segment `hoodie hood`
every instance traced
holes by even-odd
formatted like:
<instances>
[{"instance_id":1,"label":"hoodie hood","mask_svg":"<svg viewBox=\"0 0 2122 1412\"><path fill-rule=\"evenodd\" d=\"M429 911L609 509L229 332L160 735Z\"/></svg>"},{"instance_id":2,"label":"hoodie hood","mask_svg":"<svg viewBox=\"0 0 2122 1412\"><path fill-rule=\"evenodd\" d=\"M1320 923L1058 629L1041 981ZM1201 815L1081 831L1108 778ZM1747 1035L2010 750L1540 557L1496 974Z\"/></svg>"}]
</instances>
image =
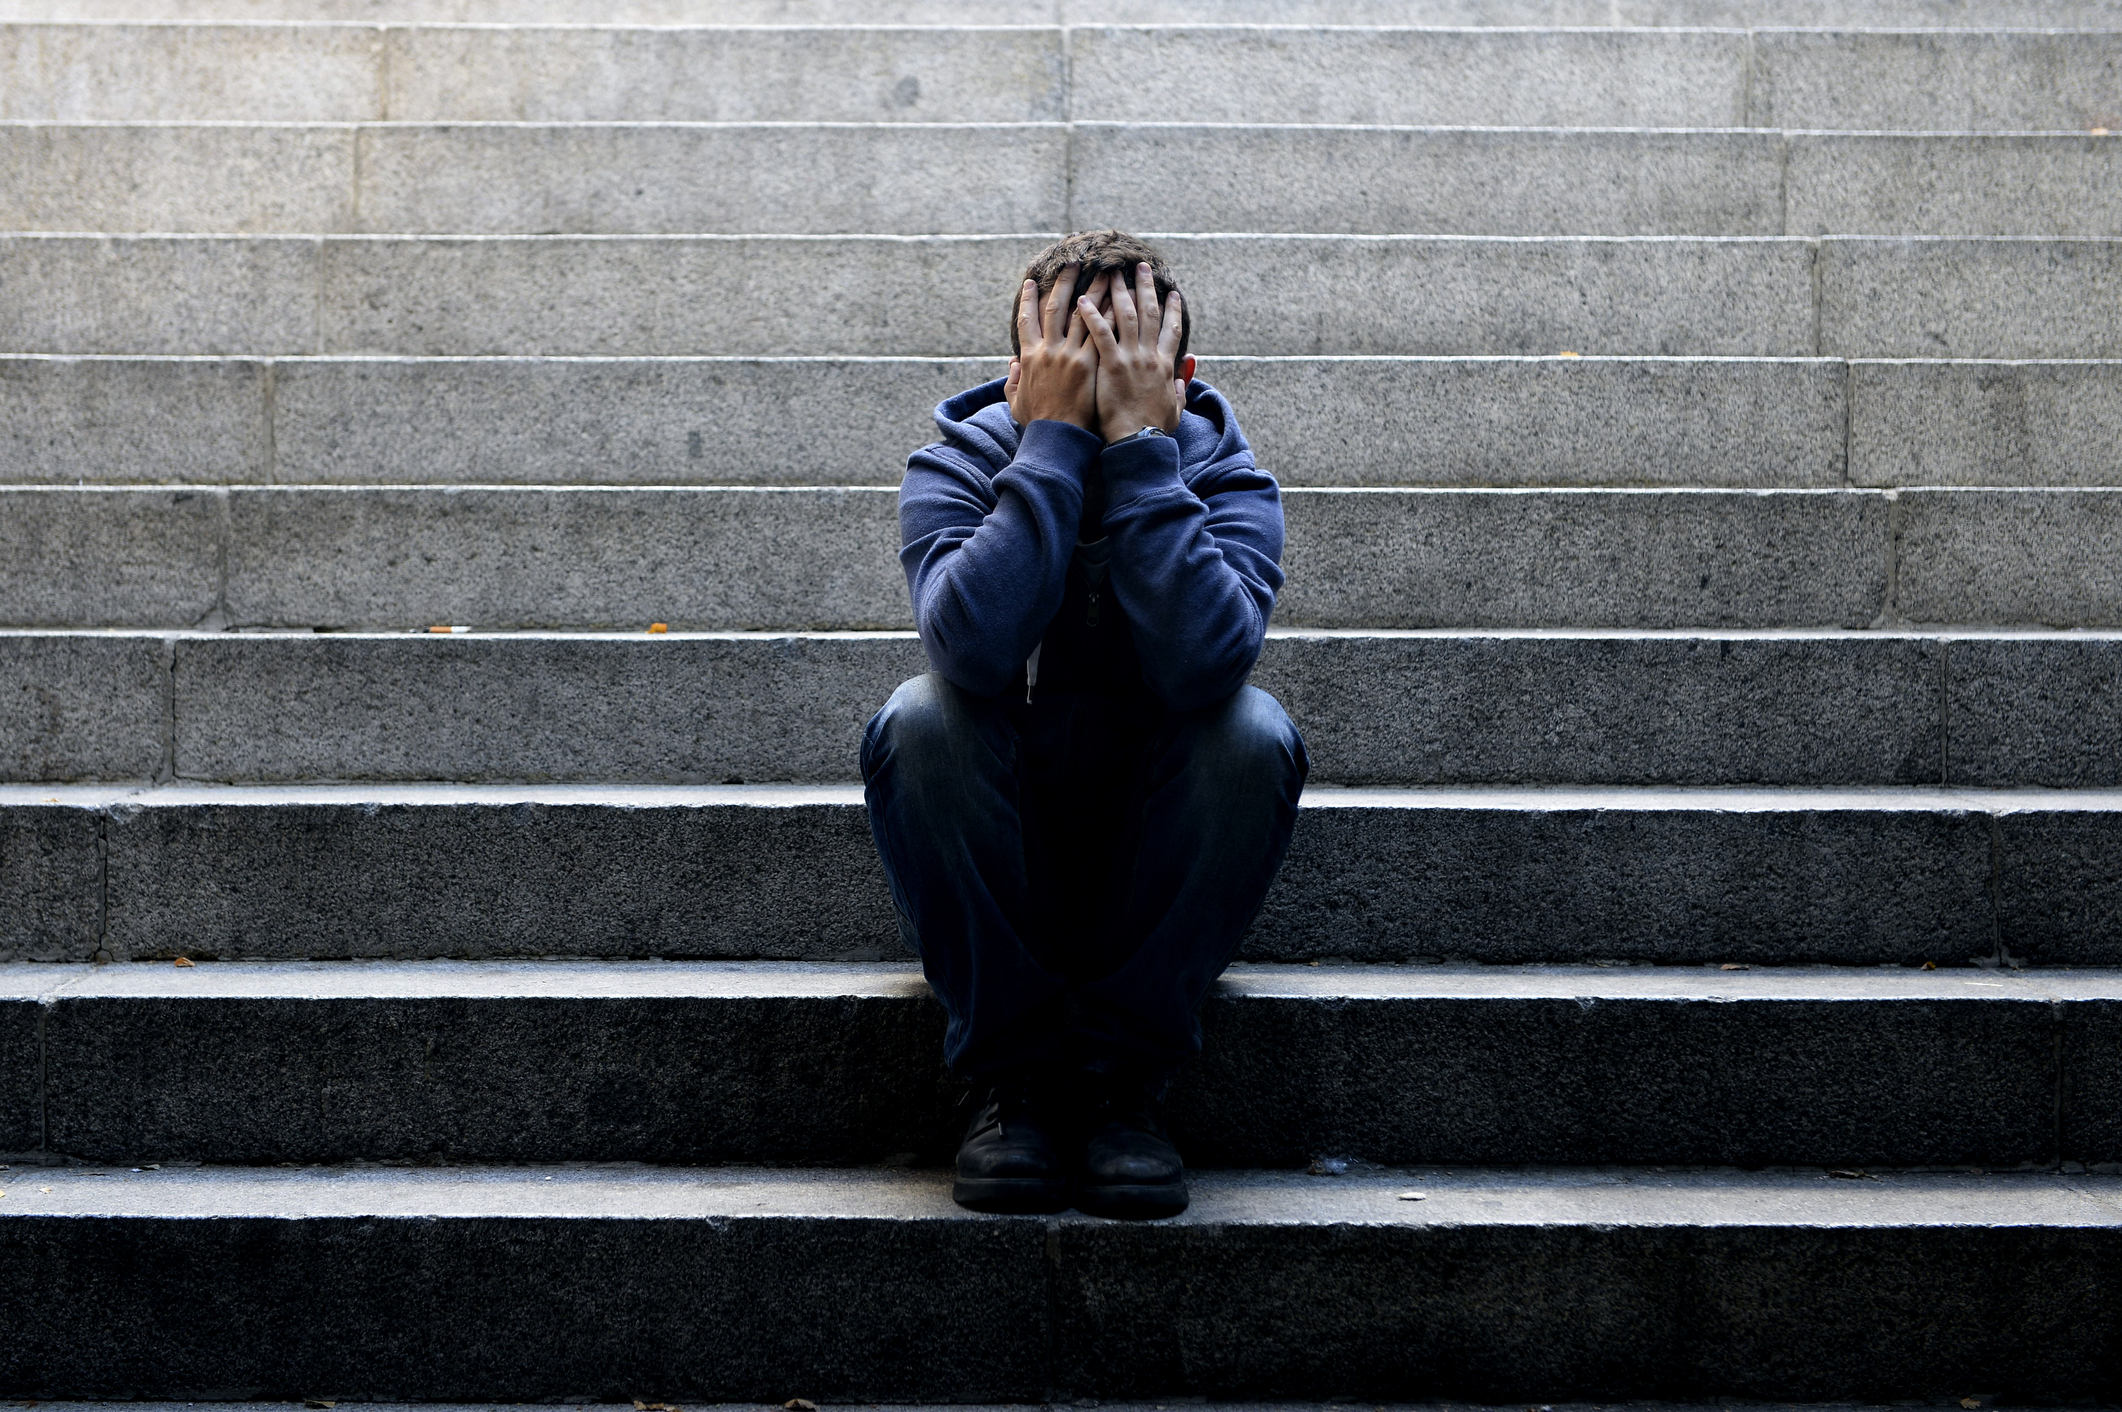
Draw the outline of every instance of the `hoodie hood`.
<instances>
[{"instance_id":1,"label":"hoodie hood","mask_svg":"<svg viewBox=\"0 0 2122 1412\"><path fill-rule=\"evenodd\" d=\"M1006 378L998 378L946 399L935 408L934 418L944 443L991 477L1004 471L1015 457L1021 435L1005 400ZM1196 379L1188 384L1187 399L1175 437L1180 455L1181 477L1190 484L1206 468L1229 465L1236 457L1251 465L1251 450L1225 397L1205 381Z\"/></svg>"}]
</instances>

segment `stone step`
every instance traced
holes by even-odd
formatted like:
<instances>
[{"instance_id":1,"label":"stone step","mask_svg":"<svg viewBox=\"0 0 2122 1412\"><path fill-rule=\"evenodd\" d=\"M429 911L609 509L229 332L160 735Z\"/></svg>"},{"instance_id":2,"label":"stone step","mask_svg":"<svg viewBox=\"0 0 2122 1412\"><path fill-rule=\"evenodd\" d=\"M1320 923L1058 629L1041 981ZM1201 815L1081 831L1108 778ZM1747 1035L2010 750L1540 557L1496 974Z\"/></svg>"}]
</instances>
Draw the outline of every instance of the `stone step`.
<instances>
[{"instance_id":1,"label":"stone step","mask_svg":"<svg viewBox=\"0 0 2122 1412\"><path fill-rule=\"evenodd\" d=\"M911 629L894 488L264 488L0 488L0 625L20 627L253 627L391 631L443 623L490 629L641 629L654 620L686 631ZM1314 628L1869 627L1881 622L2122 628L2122 490L1312 490L1285 491L1287 582L1275 606L1279 625Z\"/></svg>"},{"instance_id":2,"label":"stone step","mask_svg":"<svg viewBox=\"0 0 2122 1412\"><path fill-rule=\"evenodd\" d=\"M40 1278L6 1283L0 1312L20 1334L0 1347L0 1383L188 1397L234 1386L267 1397L616 1398L633 1389L690 1401L983 1399L1030 1403L1074 1397L1303 1397L1331 1388L1371 1398L1620 1399L1640 1390L1762 1397L1933 1398L1974 1386L2033 1401L2104 1395L2122 1240L2122 1185L2112 1175L1762 1172L1397 1169L1326 1178L1290 1173L1197 1173L1189 1213L1156 1225L977 1215L953 1208L943 1172L517 1167L416 1170L365 1168L50 1171L10 1184L0 1240Z\"/></svg>"},{"instance_id":3,"label":"stone step","mask_svg":"<svg viewBox=\"0 0 2122 1412\"><path fill-rule=\"evenodd\" d=\"M726 787L377 785L96 787L43 784L0 787L0 961L602 958L871 960L904 956L857 786ZM1240 955L1249 962L1366 962L1942 965L2122 966L2122 796L2112 791L1884 789L1333 789L1308 787L1293 846Z\"/></svg>"},{"instance_id":4,"label":"stone step","mask_svg":"<svg viewBox=\"0 0 2122 1412\"><path fill-rule=\"evenodd\" d=\"M941 1070L943 1015L913 963L566 962L264 963L6 968L0 975L0 1026L16 1036L0 1085L34 1122L11 1124L0 1150L84 1162L553 1161L868 1163L907 1153L947 1159L964 1120ZM1175 1139L1196 1166L1292 1166L1322 1156L1382 1163L1634 1163L1926 1165L2121 1161L2122 972L1528 967L1236 967L1225 974L1203 1009L1204 1055L1181 1074L1169 1105Z\"/></svg>"},{"instance_id":5,"label":"stone step","mask_svg":"<svg viewBox=\"0 0 2122 1412\"><path fill-rule=\"evenodd\" d=\"M1740 131L1129 125L760 124L104 124L0 123L0 207L11 230L81 232L552 234L970 234L1100 226L1218 231L1536 235L1733 235L2110 236L2122 234L2122 138L2056 135L1783 133Z\"/></svg>"},{"instance_id":6,"label":"stone step","mask_svg":"<svg viewBox=\"0 0 2122 1412\"><path fill-rule=\"evenodd\" d=\"M0 351L47 353L782 355L960 354L997 348L1005 334L1014 278L1049 237L257 237L0 235L0 283L25 292L0 308ZM1578 239L1233 235L1160 237L1199 318L1203 354L1596 354L1868 357L2109 358L2122 354L2122 327L2110 315L2122 274L2122 241L1715 238Z\"/></svg>"},{"instance_id":7,"label":"stone step","mask_svg":"<svg viewBox=\"0 0 2122 1412\"><path fill-rule=\"evenodd\" d=\"M0 483L156 482L896 485L908 450L934 438L933 405L1003 371L999 359L223 359L0 355ZM2122 363L1558 358L1236 358L1205 360L1201 375L1230 396L1260 460L1288 486L1681 486L1814 489L1844 485L2122 485Z\"/></svg>"},{"instance_id":8,"label":"stone step","mask_svg":"<svg viewBox=\"0 0 2122 1412\"><path fill-rule=\"evenodd\" d=\"M0 631L0 698L24 704L0 718L0 779L26 781L183 779L226 782L415 781L678 784L841 781L854 771L863 722L926 662L913 634L276 634ZM1308 741L1314 780L1339 784L1945 785L2105 789L2122 783L2113 700L2122 678L2122 634L2089 632L1581 631L1539 630L1272 631L1251 680L1280 699Z\"/></svg>"},{"instance_id":9,"label":"stone step","mask_svg":"<svg viewBox=\"0 0 2122 1412\"><path fill-rule=\"evenodd\" d=\"M347 22L376 24L839 25L995 26L1221 24L1562 27L1647 27L2118 30L2122 21L2113 0L0 0L0 22Z\"/></svg>"},{"instance_id":10,"label":"stone step","mask_svg":"<svg viewBox=\"0 0 2122 1412\"><path fill-rule=\"evenodd\" d=\"M1380 123L1489 126L1759 127L1922 130L2069 131L2122 127L2121 37L2095 31L1496 30L1265 26L1017 28L651 28L500 25L420 27L16 23L0 27L0 117L55 120L410 121L1031 121Z\"/></svg>"}]
</instances>

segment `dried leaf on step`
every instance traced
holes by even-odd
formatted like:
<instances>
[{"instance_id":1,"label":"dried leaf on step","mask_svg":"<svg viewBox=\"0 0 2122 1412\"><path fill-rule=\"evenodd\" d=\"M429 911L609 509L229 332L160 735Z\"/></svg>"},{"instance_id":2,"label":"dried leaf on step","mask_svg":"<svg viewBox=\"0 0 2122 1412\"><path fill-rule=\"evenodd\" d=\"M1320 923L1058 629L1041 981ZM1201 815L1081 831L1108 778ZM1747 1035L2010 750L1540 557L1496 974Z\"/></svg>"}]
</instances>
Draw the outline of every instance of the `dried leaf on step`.
<instances>
[{"instance_id":1,"label":"dried leaf on step","mask_svg":"<svg viewBox=\"0 0 2122 1412\"><path fill-rule=\"evenodd\" d=\"M1721 971L1731 972L1736 971L1745 971L1750 969L1749 965L1741 963L1723 963L1720 967Z\"/></svg>"},{"instance_id":2,"label":"dried leaf on step","mask_svg":"<svg viewBox=\"0 0 2122 1412\"><path fill-rule=\"evenodd\" d=\"M180 956L174 959L174 966L181 968L195 968L195 963L186 957Z\"/></svg>"},{"instance_id":3,"label":"dried leaf on step","mask_svg":"<svg viewBox=\"0 0 2122 1412\"><path fill-rule=\"evenodd\" d=\"M782 1404L786 1412L817 1412L816 1404L808 1399L798 1398L793 1398Z\"/></svg>"}]
</instances>

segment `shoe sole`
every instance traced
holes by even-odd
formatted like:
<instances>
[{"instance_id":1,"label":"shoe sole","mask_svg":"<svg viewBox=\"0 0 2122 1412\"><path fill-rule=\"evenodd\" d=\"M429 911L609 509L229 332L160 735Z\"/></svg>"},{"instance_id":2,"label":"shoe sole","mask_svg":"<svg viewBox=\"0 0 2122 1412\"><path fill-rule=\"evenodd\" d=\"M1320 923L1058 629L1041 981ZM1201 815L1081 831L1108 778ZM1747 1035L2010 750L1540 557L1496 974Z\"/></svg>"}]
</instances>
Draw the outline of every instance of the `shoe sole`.
<instances>
[{"instance_id":1,"label":"shoe sole","mask_svg":"<svg viewBox=\"0 0 2122 1412\"><path fill-rule=\"evenodd\" d=\"M1170 1184L1095 1186L1079 1187L1075 1201L1076 1209L1090 1215L1114 1219L1157 1219L1176 1215L1188 1208L1190 1198L1184 1182Z\"/></svg>"},{"instance_id":2,"label":"shoe sole","mask_svg":"<svg viewBox=\"0 0 2122 1412\"><path fill-rule=\"evenodd\" d=\"M1068 1209L1070 1202L1069 1183L1062 1179L1014 1178L957 1178L954 1183L952 1195L956 1203L967 1208L986 1212L1051 1214Z\"/></svg>"}]
</instances>

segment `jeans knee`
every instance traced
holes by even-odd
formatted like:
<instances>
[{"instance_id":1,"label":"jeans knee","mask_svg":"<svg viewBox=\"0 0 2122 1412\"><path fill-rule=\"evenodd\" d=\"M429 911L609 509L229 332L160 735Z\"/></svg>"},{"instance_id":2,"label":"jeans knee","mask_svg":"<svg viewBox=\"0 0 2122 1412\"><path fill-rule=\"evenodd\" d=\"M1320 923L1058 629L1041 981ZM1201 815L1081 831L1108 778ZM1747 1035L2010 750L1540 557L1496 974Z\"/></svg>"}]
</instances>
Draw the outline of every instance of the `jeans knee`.
<instances>
[{"instance_id":1,"label":"jeans knee","mask_svg":"<svg viewBox=\"0 0 2122 1412\"><path fill-rule=\"evenodd\" d=\"M1273 783L1300 789L1308 772L1308 761L1302 737L1274 696L1248 684L1196 723L1189 753L1196 763L1207 766L1213 775L1236 782Z\"/></svg>"},{"instance_id":2,"label":"jeans knee","mask_svg":"<svg viewBox=\"0 0 2122 1412\"><path fill-rule=\"evenodd\" d=\"M868 724L864 736L860 762L865 783L888 763L896 774L917 774L939 769L955 770L968 745L978 741L983 727L981 702L933 671L902 683Z\"/></svg>"}]
</instances>

